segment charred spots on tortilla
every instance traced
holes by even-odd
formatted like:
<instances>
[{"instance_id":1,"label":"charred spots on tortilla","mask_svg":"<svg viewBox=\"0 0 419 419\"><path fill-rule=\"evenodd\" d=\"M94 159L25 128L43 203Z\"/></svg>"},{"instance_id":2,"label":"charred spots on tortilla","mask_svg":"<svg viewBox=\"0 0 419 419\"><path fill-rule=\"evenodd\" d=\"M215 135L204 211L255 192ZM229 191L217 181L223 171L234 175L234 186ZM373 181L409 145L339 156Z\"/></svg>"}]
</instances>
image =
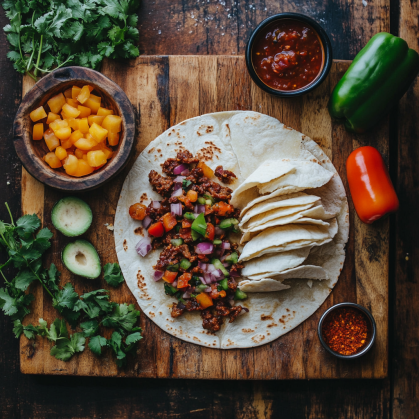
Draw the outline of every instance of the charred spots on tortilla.
<instances>
[{"instance_id":1,"label":"charred spots on tortilla","mask_svg":"<svg viewBox=\"0 0 419 419\"><path fill-rule=\"evenodd\" d=\"M272 324L268 324L267 327L269 328L279 326L275 323L270 323Z\"/></svg>"},{"instance_id":2,"label":"charred spots on tortilla","mask_svg":"<svg viewBox=\"0 0 419 419\"><path fill-rule=\"evenodd\" d=\"M264 321L269 320L273 320L273 317L270 315L266 315L262 314L261 316L261 320Z\"/></svg>"},{"instance_id":3,"label":"charred spots on tortilla","mask_svg":"<svg viewBox=\"0 0 419 419\"><path fill-rule=\"evenodd\" d=\"M246 329L242 329L242 332L245 333L251 333L255 331L255 330L248 328Z\"/></svg>"},{"instance_id":4,"label":"charred spots on tortilla","mask_svg":"<svg viewBox=\"0 0 419 419\"><path fill-rule=\"evenodd\" d=\"M168 136L171 136L171 132L170 133L169 131Z\"/></svg>"},{"instance_id":5,"label":"charred spots on tortilla","mask_svg":"<svg viewBox=\"0 0 419 419\"><path fill-rule=\"evenodd\" d=\"M161 153L162 150L158 148L157 151L159 153Z\"/></svg>"},{"instance_id":6,"label":"charred spots on tortilla","mask_svg":"<svg viewBox=\"0 0 419 419\"><path fill-rule=\"evenodd\" d=\"M134 230L134 234L142 236L144 236L143 228L144 227L140 226L138 227Z\"/></svg>"},{"instance_id":7,"label":"charred spots on tortilla","mask_svg":"<svg viewBox=\"0 0 419 419\"><path fill-rule=\"evenodd\" d=\"M124 251L127 251L128 249L127 241L125 238L123 242L123 247Z\"/></svg>"},{"instance_id":8,"label":"charred spots on tortilla","mask_svg":"<svg viewBox=\"0 0 419 419\"><path fill-rule=\"evenodd\" d=\"M155 148L153 147L147 152L150 154L153 152L154 152Z\"/></svg>"}]
</instances>

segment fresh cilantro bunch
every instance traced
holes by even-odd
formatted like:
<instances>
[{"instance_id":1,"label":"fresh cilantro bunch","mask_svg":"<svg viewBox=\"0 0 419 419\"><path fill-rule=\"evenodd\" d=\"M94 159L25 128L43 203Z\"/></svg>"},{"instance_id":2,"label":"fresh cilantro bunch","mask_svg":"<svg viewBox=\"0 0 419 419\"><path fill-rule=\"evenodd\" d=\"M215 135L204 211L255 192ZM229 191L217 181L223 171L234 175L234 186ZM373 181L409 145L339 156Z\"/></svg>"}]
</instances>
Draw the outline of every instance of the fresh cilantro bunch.
<instances>
[{"instance_id":1,"label":"fresh cilantro bunch","mask_svg":"<svg viewBox=\"0 0 419 419\"><path fill-rule=\"evenodd\" d=\"M137 29L139 0L6 0L1 3L11 23L3 27L10 45L10 50L7 56L14 64L15 69L21 73L30 75L34 79L57 68L68 65L76 65L95 69L99 69L104 58L121 59L136 58L139 54L139 50L135 45L138 41L139 34Z\"/></svg>"},{"instance_id":2,"label":"fresh cilantro bunch","mask_svg":"<svg viewBox=\"0 0 419 419\"><path fill-rule=\"evenodd\" d=\"M119 304L109 301L108 291L104 289L95 290L79 296L70 282L61 287L59 283L60 273L53 263L48 270L42 267L42 256L50 246L50 240L53 236L50 230L46 228L39 230L41 223L36 215L25 215L14 222L9 209L6 203L12 223L0 222L0 250L4 250L9 259L0 267L0 272L5 282L5 287L0 289L0 309L14 321L13 331L17 339L22 333L29 339L34 339L37 335L45 337L56 344L51 349L50 353L58 359L68 361L75 353L82 352L85 348L86 338L89 338L88 348L96 355L101 355L102 347L109 347L114 352L118 366L124 365L127 355L141 338L141 328L136 326L140 313L133 305ZM52 305L65 319L55 319L49 329L46 320L39 319L39 326L23 325L22 320L30 311L29 306L34 298L33 294L27 292L29 285L37 279L52 298ZM106 282L113 286L118 286L123 280L119 265L110 263L104 266ZM8 281L2 270L10 265L19 270L14 280ZM100 335L100 326L113 329L112 337L108 339ZM67 330L66 319L74 330L80 321L81 332L73 333L70 337Z\"/></svg>"}]
</instances>

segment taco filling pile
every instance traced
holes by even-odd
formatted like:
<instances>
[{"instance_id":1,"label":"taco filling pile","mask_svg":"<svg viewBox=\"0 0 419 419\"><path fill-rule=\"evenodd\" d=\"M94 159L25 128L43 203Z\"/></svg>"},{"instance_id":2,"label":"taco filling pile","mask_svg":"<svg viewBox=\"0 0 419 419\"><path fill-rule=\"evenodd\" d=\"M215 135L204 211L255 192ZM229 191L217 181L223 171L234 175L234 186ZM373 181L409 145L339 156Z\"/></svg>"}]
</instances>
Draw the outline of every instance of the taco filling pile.
<instances>
[{"instance_id":1,"label":"taco filling pile","mask_svg":"<svg viewBox=\"0 0 419 419\"><path fill-rule=\"evenodd\" d=\"M147 207L140 203L133 204L129 209L130 216L136 220L142 220L143 227L147 229L149 237L142 238L136 247L137 252L144 257L153 249L162 248L160 256L154 267L154 281L163 280L162 292L177 299L172 305L171 316L177 318L186 312L199 311L201 315L203 328L211 332L217 332L226 318L231 323L240 315L249 310L243 306L234 304L235 300L243 300L248 296L238 288L235 278L240 277L243 265L238 262L240 256L238 244L234 242L235 235L241 232L238 228L240 211L234 208L230 203L232 189L209 179L215 175L222 183L227 184L234 182L236 175L220 166L213 170L185 149L177 153L176 158L169 158L162 164L163 176L154 170L149 172L149 181L154 191L162 196L162 201L152 201Z\"/></svg>"}]
</instances>

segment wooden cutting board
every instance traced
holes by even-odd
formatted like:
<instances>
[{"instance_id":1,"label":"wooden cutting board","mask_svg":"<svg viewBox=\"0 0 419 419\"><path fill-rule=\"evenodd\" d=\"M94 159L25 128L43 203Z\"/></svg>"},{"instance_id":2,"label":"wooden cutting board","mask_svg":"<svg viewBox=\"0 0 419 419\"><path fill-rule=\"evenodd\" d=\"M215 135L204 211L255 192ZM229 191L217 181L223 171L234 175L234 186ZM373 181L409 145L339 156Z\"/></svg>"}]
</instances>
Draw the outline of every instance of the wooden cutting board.
<instances>
[{"instance_id":1,"label":"wooden cutting board","mask_svg":"<svg viewBox=\"0 0 419 419\"><path fill-rule=\"evenodd\" d=\"M211 349L184 342L163 332L143 314L140 321L145 333L136 353L131 355L127 366L121 370L117 368L110 352L106 351L101 358L97 358L88 350L64 363L49 355L51 344L45 339L37 338L35 344L22 337L20 343L21 372L31 374L42 374L212 379L310 379L333 378L382 378L387 376L388 362L388 291L389 225L388 218L369 225L361 223L355 213L348 193L350 209L350 237L347 248L345 265L337 285L323 305L308 319L292 331L269 344L251 349L225 350ZM264 93L249 78L243 57L215 56L144 56L126 63L105 62L102 72L121 86L131 101L137 113L137 137L136 152L126 170L104 187L80 196L90 204L94 213L94 224L84 236L97 247L103 264L117 261L113 233L108 228L113 222L120 191L125 177L138 154L155 138L169 127L186 119L210 112L233 110L251 110L268 114L309 136L321 146L332 160L348 190L345 173L345 162L351 150L366 144L376 146L387 160L388 155L389 131L387 122L366 135L348 134L343 127L332 122L327 111L327 102L332 89L348 67L349 62L334 62L329 76L321 86L313 92L301 98L279 99ZM333 304L344 301L359 302L371 311L377 323L377 341L372 350L360 359L348 362L336 359L324 351L318 339L316 329L321 314ZM62 273L62 284L71 281L79 294L98 288L109 288L102 279L91 281L70 275L61 263L60 252L69 240L53 229L50 216L52 205L64 195L40 184L23 170L22 183L22 207L24 213L37 213L45 225L54 231L53 245L44 262L48 265L53 261ZM51 323L57 316L50 299L36 284L33 289L36 297L29 320L34 323L41 317ZM120 288L111 290L111 300L119 302L136 302L124 283ZM29 90L33 83L25 78L23 93Z\"/></svg>"}]
</instances>

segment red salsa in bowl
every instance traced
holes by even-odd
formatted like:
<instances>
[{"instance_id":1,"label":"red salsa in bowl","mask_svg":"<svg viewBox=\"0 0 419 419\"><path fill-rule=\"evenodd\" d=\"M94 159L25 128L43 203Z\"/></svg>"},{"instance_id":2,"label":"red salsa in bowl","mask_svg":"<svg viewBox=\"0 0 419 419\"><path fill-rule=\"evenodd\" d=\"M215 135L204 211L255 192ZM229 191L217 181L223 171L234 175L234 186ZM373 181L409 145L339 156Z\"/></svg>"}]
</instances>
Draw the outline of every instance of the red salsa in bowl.
<instances>
[{"instance_id":1,"label":"red salsa in bowl","mask_svg":"<svg viewBox=\"0 0 419 419\"><path fill-rule=\"evenodd\" d=\"M322 28L312 19L303 15L291 13L284 13L270 17L262 22L254 31L249 40L246 51L246 62L250 75L258 86L269 93L280 96L293 96L301 94L313 89L324 80L328 73L332 62L332 50L329 38Z\"/></svg>"}]
</instances>

